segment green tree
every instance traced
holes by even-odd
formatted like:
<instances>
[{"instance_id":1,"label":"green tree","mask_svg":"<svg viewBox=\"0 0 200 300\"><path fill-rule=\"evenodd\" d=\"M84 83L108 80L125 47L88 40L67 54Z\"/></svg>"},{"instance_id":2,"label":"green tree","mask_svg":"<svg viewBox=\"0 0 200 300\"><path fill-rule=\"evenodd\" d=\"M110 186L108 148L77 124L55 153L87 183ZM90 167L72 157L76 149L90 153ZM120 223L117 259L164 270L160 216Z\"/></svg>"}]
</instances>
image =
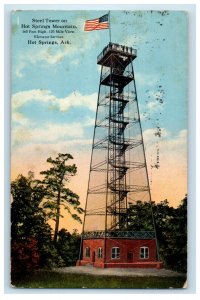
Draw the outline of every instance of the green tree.
<instances>
[{"instance_id":1,"label":"green tree","mask_svg":"<svg viewBox=\"0 0 200 300\"><path fill-rule=\"evenodd\" d=\"M62 258L64 261L66 266L70 266L75 265L78 258L80 245L80 236L75 229L72 234L67 231L67 230L63 228L58 233L58 240L56 246L59 254Z\"/></svg>"},{"instance_id":2,"label":"green tree","mask_svg":"<svg viewBox=\"0 0 200 300\"><path fill-rule=\"evenodd\" d=\"M164 263L165 267L175 270L183 272L187 272L187 196L185 196L180 205L176 208L170 207L167 200L162 201L154 206L154 212L159 249L160 257Z\"/></svg>"},{"instance_id":3,"label":"green tree","mask_svg":"<svg viewBox=\"0 0 200 300\"><path fill-rule=\"evenodd\" d=\"M79 196L68 188L64 186L69 182L71 177L77 174L77 168L75 164L69 165L67 163L69 160L74 158L69 154L63 154L59 153L57 157L54 159L50 157L46 161L52 165L48 170L40 172L40 174L44 175L44 179L41 182L44 187L45 187L46 193L45 201L43 203L43 208L46 210L47 216L55 221L54 237L53 239L56 243L58 234L60 217L64 217L61 214L61 207L63 207L72 217L74 219L81 223L81 218L77 215L83 213L83 209L80 207ZM78 213L74 213L74 209L76 212ZM73 211L70 209L73 208Z\"/></svg>"},{"instance_id":4,"label":"green tree","mask_svg":"<svg viewBox=\"0 0 200 300\"><path fill-rule=\"evenodd\" d=\"M150 231L154 230L154 226L152 217L152 213L151 204L148 202L136 201L136 203L135 204L131 204L129 208L128 209L128 230L139 231Z\"/></svg>"},{"instance_id":5,"label":"green tree","mask_svg":"<svg viewBox=\"0 0 200 300\"><path fill-rule=\"evenodd\" d=\"M32 238L28 238L24 240L12 240L11 247L11 275L12 279L26 273L39 267L40 265L40 253L38 247L38 245L36 239Z\"/></svg>"},{"instance_id":6,"label":"green tree","mask_svg":"<svg viewBox=\"0 0 200 300\"><path fill-rule=\"evenodd\" d=\"M41 238L43 232L50 234L50 226L46 222L46 216L43 210L40 205L45 195L45 191L43 187L38 185L34 180L34 176L32 172L29 172L28 178L22 175L19 175L16 180L11 182L11 193L12 197L11 210L11 235L12 239L24 239L32 237Z\"/></svg>"},{"instance_id":7,"label":"green tree","mask_svg":"<svg viewBox=\"0 0 200 300\"><path fill-rule=\"evenodd\" d=\"M11 210L11 253L12 271L24 271L39 266L46 258L43 248L51 243L51 228L46 222L46 217L44 211L40 206L46 191L34 181L34 176L32 172L29 172L28 177L22 175L18 175L17 179L11 182L11 193L12 197Z\"/></svg>"},{"instance_id":8,"label":"green tree","mask_svg":"<svg viewBox=\"0 0 200 300\"><path fill-rule=\"evenodd\" d=\"M154 230L152 219L152 212L154 217L156 231L160 256L160 260L164 262L165 267L182 272L186 272L187 268L187 194L183 200L182 200L180 205L176 208L169 206L169 202L166 199L158 203L152 202L152 210L150 204L146 202L138 201L134 204L130 205L128 212L128 230L139 231L149 231Z\"/></svg>"}]
</instances>

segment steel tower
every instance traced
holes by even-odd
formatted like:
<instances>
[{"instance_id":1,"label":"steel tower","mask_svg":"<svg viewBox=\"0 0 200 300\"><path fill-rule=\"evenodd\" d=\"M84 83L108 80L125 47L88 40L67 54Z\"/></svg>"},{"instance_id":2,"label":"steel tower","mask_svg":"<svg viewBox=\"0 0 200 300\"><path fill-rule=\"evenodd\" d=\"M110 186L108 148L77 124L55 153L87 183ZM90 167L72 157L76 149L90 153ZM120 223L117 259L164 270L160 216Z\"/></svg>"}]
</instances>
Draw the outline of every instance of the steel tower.
<instances>
[{"instance_id":1,"label":"steel tower","mask_svg":"<svg viewBox=\"0 0 200 300\"><path fill-rule=\"evenodd\" d=\"M142 266L161 267L161 262L158 262L158 256L156 235L151 203L151 198L143 139L139 111L133 66L132 62L136 57L136 50L132 48L113 43L109 43L103 50L97 58L97 64L101 66L101 70L96 115L93 139L89 178L80 254L80 258L76 265L83 265L91 262L94 266L105 267L117 267L124 266L129 267ZM147 231L142 224L142 219L138 216L136 230L129 226L134 223L133 218L130 222L130 215L131 207L136 204L144 203L150 213L150 217Z\"/></svg>"}]
</instances>

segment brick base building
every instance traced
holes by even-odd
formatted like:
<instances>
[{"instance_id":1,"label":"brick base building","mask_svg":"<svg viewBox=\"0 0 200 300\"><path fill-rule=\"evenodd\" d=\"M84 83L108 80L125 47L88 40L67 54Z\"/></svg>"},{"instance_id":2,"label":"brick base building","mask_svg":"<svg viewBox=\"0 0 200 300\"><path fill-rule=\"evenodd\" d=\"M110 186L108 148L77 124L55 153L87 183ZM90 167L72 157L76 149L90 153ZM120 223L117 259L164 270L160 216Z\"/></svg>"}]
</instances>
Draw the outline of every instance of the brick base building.
<instances>
[{"instance_id":1,"label":"brick base building","mask_svg":"<svg viewBox=\"0 0 200 300\"><path fill-rule=\"evenodd\" d=\"M77 261L77 266L81 266L90 264L96 267L106 268L107 267L112 268L116 267L117 268L123 267L124 268L162 268L162 263L157 260L156 245L156 239L145 238L143 235L143 238L137 239L123 237L123 238L117 237L92 238L83 239L82 244L82 255L81 259Z\"/></svg>"}]
</instances>

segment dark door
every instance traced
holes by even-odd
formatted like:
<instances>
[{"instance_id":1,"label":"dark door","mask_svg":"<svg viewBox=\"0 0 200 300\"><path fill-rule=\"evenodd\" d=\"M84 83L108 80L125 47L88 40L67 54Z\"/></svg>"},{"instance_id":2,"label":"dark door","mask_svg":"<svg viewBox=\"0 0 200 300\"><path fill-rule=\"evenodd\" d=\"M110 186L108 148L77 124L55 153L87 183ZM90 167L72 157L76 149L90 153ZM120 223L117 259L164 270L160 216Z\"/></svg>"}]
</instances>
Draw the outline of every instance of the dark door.
<instances>
[{"instance_id":1,"label":"dark door","mask_svg":"<svg viewBox=\"0 0 200 300\"><path fill-rule=\"evenodd\" d=\"M128 252L127 255L127 260L128 262L132 262L133 260L133 252Z\"/></svg>"},{"instance_id":2,"label":"dark door","mask_svg":"<svg viewBox=\"0 0 200 300\"><path fill-rule=\"evenodd\" d=\"M92 254L92 262L95 262L95 251L93 251Z\"/></svg>"}]
</instances>

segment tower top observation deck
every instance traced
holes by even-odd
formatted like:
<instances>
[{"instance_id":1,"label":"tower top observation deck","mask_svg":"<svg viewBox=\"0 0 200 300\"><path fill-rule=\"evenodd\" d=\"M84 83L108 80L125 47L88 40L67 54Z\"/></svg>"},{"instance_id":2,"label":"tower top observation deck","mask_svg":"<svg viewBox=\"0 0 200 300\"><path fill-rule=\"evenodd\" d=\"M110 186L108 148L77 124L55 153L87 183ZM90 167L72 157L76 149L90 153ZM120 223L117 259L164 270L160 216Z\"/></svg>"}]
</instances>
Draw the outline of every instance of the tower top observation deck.
<instances>
[{"instance_id":1,"label":"tower top observation deck","mask_svg":"<svg viewBox=\"0 0 200 300\"><path fill-rule=\"evenodd\" d=\"M110 42L97 57L97 64L102 65L109 67L111 66L111 62L110 58L112 55L116 55L120 58L124 65L128 65L131 61L135 59L137 55L137 50L132 48L133 47L129 47Z\"/></svg>"}]
</instances>

